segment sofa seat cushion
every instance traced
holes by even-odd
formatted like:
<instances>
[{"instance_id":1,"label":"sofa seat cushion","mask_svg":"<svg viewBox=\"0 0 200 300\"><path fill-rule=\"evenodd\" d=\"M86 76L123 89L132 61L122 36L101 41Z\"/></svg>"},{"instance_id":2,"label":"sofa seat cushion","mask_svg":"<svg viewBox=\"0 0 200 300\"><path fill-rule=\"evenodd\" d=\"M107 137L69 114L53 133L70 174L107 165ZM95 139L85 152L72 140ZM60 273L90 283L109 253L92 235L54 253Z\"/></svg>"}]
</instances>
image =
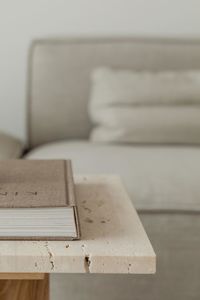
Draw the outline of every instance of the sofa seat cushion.
<instances>
[{"instance_id":1,"label":"sofa seat cushion","mask_svg":"<svg viewBox=\"0 0 200 300\"><path fill-rule=\"evenodd\" d=\"M96 174L100 173L113 174L119 174L122 178L126 186L128 192L137 209L140 210L158 210L193 211L200 211L200 148L196 147L184 147L144 146L112 145L94 143L83 141L66 141L44 145L34 149L25 157L29 159L43 159L68 158L72 159L75 173L82 174Z\"/></svg>"}]
</instances>

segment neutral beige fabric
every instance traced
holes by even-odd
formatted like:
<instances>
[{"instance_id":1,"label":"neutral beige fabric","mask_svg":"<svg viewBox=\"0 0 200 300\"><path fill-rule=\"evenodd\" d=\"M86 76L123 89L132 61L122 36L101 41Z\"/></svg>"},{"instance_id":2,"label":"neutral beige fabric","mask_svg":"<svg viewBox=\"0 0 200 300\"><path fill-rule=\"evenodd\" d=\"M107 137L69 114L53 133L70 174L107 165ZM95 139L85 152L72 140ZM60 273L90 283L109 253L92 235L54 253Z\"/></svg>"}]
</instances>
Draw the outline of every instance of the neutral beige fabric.
<instances>
[{"instance_id":1,"label":"neutral beige fabric","mask_svg":"<svg viewBox=\"0 0 200 300\"><path fill-rule=\"evenodd\" d=\"M158 256L157 272L156 276L140 276L136 278L132 275L128 276L70 275L56 275L52 278L51 293L52 299L63 300L67 297L77 300L103 299L108 300L130 300L134 299L143 300L186 300L190 299L199 300L200 296L199 277L199 233L200 229L199 216L199 181L199 148L181 147L138 147L97 145L90 143L76 143L70 143L45 146L30 153L30 157L39 158L72 158L75 164L75 171L79 173L118 173L122 175L132 199L139 208L149 211L141 219L144 224ZM99 66L108 66L113 68L156 71L161 70L177 70L200 69L200 41L172 40L125 39L115 40L110 39L86 40L76 41L57 40L39 41L33 44L30 59L29 88L29 138L31 146L62 139L88 138L92 126L89 120L87 109L88 105L90 86L90 73ZM150 215L149 210L151 206L163 208L164 214ZM175 206L179 209L184 215L166 213L169 208L175 211ZM196 214L188 215L189 210L195 210Z\"/></svg>"},{"instance_id":2,"label":"neutral beige fabric","mask_svg":"<svg viewBox=\"0 0 200 300\"><path fill-rule=\"evenodd\" d=\"M163 210L200 211L200 186L199 182L200 174L200 148L196 147L165 147L151 146L147 147L135 146L136 147L123 145L119 146L98 144L81 141L77 142L60 142L42 146L32 151L28 154L27 158L33 159L68 158L72 159L75 173L82 174L120 174L126 186L129 194L137 209L144 210Z\"/></svg>"},{"instance_id":3,"label":"neutral beige fabric","mask_svg":"<svg viewBox=\"0 0 200 300\"><path fill-rule=\"evenodd\" d=\"M171 143L196 144L200 143L200 71L170 72L139 72L124 70L113 70L106 68L96 69L93 75L93 82L89 109L91 118L96 126L92 131L91 136L91 140L97 142L143 143Z\"/></svg>"},{"instance_id":4,"label":"neutral beige fabric","mask_svg":"<svg viewBox=\"0 0 200 300\"><path fill-rule=\"evenodd\" d=\"M91 111L93 107L95 115L95 109L109 106L114 107L118 105L121 106L125 105L129 106L138 105L142 106L147 105L185 105L200 104L200 70L174 71L163 71L151 72L147 70L142 71L111 69L106 67L102 67L95 70L92 75L92 80Z\"/></svg>"},{"instance_id":5,"label":"neutral beige fabric","mask_svg":"<svg viewBox=\"0 0 200 300\"><path fill-rule=\"evenodd\" d=\"M9 135L0 132L0 158L1 160L5 159L18 158L22 155L23 151L23 146L22 142L15 138Z\"/></svg>"},{"instance_id":6,"label":"neutral beige fabric","mask_svg":"<svg viewBox=\"0 0 200 300\"><path fill-rule=\"evenodd\" d=\"M142 107L129 107L121 105L112 107L109 106L102 109L96 108L96 112L93 116L96 114L96 120L100 120L96 127L92 130L90 139L94 142L134 143L155 144L200 144L200 106L170 106L162 107L164 106Z\"/></svg>"},{"instance_id":7,"label":"neutral beige fabric","mask_svg":"<svg viewBox=\"0 0 200 300\"><path fill-rule=\"evenodd\" d=\"M160 70L189 70L200 69L200 41L159 39L101 39L58 40L44 40L35 42L31 50L29 74L29 114L28 118L29 126L29 137L30 145L33 146L52 141L71 138L88 138L92 125L88 116L88 105L90 89L90 76L92 71L99 66L107 66L113 68L155 71Z\"/></svg>"}]
</instances>

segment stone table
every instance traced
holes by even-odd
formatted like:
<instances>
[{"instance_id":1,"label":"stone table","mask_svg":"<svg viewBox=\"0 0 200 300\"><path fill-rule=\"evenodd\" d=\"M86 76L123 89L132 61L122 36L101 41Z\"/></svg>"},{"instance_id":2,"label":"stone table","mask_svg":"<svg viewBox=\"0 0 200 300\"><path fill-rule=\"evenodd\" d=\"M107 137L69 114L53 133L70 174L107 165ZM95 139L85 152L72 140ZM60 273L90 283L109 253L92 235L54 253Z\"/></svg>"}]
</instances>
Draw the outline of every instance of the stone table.
<instances>
[{"instance_id":1,"label":"stone table","mask_svg":"<svg viewBox=\"0 0 200 300\"><path fill-rule=\"evenodd\" d=\"M135 209L132 204L118 176L97 175L93 176L75 176L77 202L80 219L81 233L81 241L0 241L0 300L26 300L49 299L49 273L112 273L135 274L151 274L155 273L156 267L156 256Z\"/></svg>"}]
</instances>

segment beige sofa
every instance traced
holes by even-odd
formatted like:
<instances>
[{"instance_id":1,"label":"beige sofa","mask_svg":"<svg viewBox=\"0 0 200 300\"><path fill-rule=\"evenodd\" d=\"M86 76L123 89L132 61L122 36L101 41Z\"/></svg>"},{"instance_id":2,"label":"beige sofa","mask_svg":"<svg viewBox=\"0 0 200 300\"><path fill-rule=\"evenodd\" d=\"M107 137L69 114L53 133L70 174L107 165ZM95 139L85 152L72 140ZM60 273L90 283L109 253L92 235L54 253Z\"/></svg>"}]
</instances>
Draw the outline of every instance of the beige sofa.
<instances>
[{"instance_id":1,"label":"beige sofa","mask_svg":"<svg viewBox=\"0 0 200 300\"><path fill-rule=\"evenodd\" d=\"M87 109L90 87L90 72L99 65L140 70L167 70L200 69L200 42L196 41L170 40L126 39L118 40L110 39L86 40L45 40L37 41L32 45L29 63L28 102L28 126L29 152L26 157L30 159L43 158L72 158L75 173L116 173L120 174L137 209L154 247L158 257L156 275L148 276L116 275L53 275L51 289L52 299L81 299L150 300L165 299L176 300L200 299L200 294L199 278L200 274L200 220L199 216L200 208L200 148L196 146L109 145L105 144L91 143L88 139L92 126L88 116Z\"/></svg>"}]
</instances>

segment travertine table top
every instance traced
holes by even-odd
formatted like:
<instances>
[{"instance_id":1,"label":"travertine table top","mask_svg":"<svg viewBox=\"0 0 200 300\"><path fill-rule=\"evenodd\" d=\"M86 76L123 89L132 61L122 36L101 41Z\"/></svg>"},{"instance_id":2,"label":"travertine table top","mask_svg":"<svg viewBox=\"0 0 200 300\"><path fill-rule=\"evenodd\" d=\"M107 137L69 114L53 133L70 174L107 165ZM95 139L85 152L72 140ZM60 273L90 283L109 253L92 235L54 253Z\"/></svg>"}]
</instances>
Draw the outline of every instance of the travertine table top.
<instances>
[{"instance_id":1,"label":"travertine table top","mask_svg":"<svg viewBox=\"0 0 200 300\"><path fill-rule=\"evenodd\" d=\"M77 200L80 218L82 238L80 241L65 242L63 241L52 241L48 242L42 241L0 241L0 272L16 272L22 273L26 272L37 273L117 273L150 274L155 272L156 264L156 258L153 249L136 212L118 176L96 175L94 176L75 176Z\"/></svg>"}]
</instances>

